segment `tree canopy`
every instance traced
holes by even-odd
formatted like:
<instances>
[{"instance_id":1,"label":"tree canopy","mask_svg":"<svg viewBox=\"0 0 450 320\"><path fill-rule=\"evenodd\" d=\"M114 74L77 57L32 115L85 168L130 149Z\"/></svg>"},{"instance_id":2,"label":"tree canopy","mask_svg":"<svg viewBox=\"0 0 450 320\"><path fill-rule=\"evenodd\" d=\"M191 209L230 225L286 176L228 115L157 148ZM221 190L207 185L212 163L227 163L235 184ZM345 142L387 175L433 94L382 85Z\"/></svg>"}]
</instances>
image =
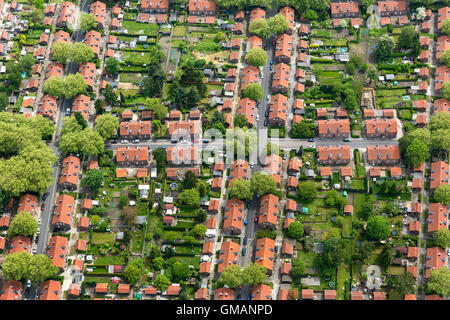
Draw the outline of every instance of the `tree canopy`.
<instances>
[{"instance_id":1,"label":"tree canopy","mask_svg":"<svg viewBox=\"0 0 450 320\"><path fill-rule=\"evenodd\" d=\"M261 48L255 47L254 46L246 55L246 60L248 64L258 67L263 66L267 63L267 55L266 51Z\"/></svg>"},{"instance_id":2,"label":"tree canopy","mask_svg":"<svg viewBox=\"0 0 450 320\"><path fill-rule=\"evenodd\" d=\"M260 265L255 263L252 263L246 266L245 265L242 275L243 283L254 286L263 283L267 281L267 272L266 268Z\"/></svg>"},{"instance_id":3,"label":"tree canopy","mask_svg":"<svg viewBox=\"0 0 450 320\"><path fill-rule=\"evenodd\" d=\"M119 127L119 121L118 117L116 117L109 113L105 114L103 114L97 117L95 121L95 127L100 136L105 140L106 140L116 135Z\"/></svg>"},{"instance_id":4,"label":"tree canopy","mask_svg":"<svg viewBox=\"0 0 450 320\"><path fill-rule=\"evenodd\" d=\"M443 184L436 189L434 193L434 200L441 203L445 205L450 205L450 185L448 184Z\"/></svg>"},{"instance_id":5,"label":"tree canopy","mask_svg":"<svg viewBox=\"0 0 450 320\"><path fill-rule=\"evenodd\" d=\"M305 201L310 201L314 199L316 197L317 193L317 188L314 182L312 181L307 181L305 182L301 182L298 187L298 193L301 198Z\"/></svg>"},{"instance_id":6,"label":"tree canopy","mask_svg":"<svg viewBox=\"0 0 450 320\"><path fill-rule=\"evenodd\" d=\"M35 234L37 230L38 226L37 220L33 217L31 213L23 211L15 215L12 221L8 230L8 235L11 237L18 235L23 236L31 236Z\"/></svg>"},{"instance_id":7,"label":"tree canopy","mask_svg":"<svg viewBox=\"0 0 450 320\"><path fill-rule=\"evenodd\" d=\"M144 106L149 109L153 111L153 117L158 120L160 120L165 119L169 111L168 107L162 104L160 98L147 98L144 103Z\"/></svg>"},{"instance_id":8,"label":"tree canopy","mask_svg":"<svg viewBox=\"0 0 450 320\"><path fill-rule=\"evenodd\" d=\"M271 33L271 31L267 20L262 18L254 20L250 23L249 31L255 34L260 37L266 39L270 37Z\"/></svg>"},{"instance_id":9,"label":"tree canopy","mask_svg":"<svg viewBox=\"0 0 450 320\"><path fill-rule=\"evenodd\" d=\"M257 194L258 195L263 196L270 193L275 194L276 193L278 189L277 184L273 177L270 175L262 171L257 172L251 176L250 181L250 187L252 192Z\"/></svg>"},{"instance_id":10,"label":"tree canopy","mask_svg":"<svg viewBox=\"0 0 450 320\"><path fill-rule=\"evenodd\" d=\"M395 39L387 34L383 34L379 39L375 52L378 57L383 60L384 60L390 57L395 47Z\"/></svg>"},{"instance_id":11,"label":"tree canopy","mask_svg":"<svg viewBox=\"0 0 450 320\"><path fill-rule=\"evenodd\" d=\"M298 221L294 221L289 225L287 233L289 237L298 240L302 238L304 231L303 225L302 223Z\"/></svg>"},{"instance_id":12,"label":"tree canopy","mask_svg":"<svg viewBox=\"0 0 450 320\"><path fill-rule=\"evenodd\" d=\"M263 96L264 95L263 90L260 84L258 83L250 83L246 85L243 91L243 98L245 98L246 97L256 101L260 100Z\"/></svg>"},{"instance_id":13,"label":"tree canopy","mask_svg":"<svg viewBox=\"0 0 450 320\"><path fill-rule=\"evenodd\" d=\"M278 35L288 30L289 28L289 22L288 22L283 14L278 13L274 16L269 18L267 22L269 27L269 29L273 34Z\"/></svg>"},{"instance_id":14,"label":"tree canopy","mask_svg":"<svg viewBox=\"0 0 450 320\"><path fill-rule=\"evenodd\" d=\"M100 170L96 169L92 169L87 171L85 180L84 180L86 185L94 192L96 192L100 187L103 181L103 172Z\"/></svg>"},{"instance_id":15,"label":"tree canopy","mask_svg":"<svg viewBox=\"0 0 450 320\"><path fill-rule=\"evenodd\" d=\"M370 238L378 240L385 240L389 235L389 223L387 219L386 219L381 216L376 216L369 218L369 219L366 226L367 233Z\"/></svg>"},{"instance_id":16,"label":"tree canopy","mask_svg":"<svg viewBox=\"0 0 450 320\"><path fill-rule=\"evenodd\" d=\"M32 255L26 251L9 254L5 257L2 263L2 269L3 275L6 280L22 280L22 281L30 279L34 283L41 282L57 274L59 268L53 265L51 259L44 255Z\"/></svg>"},{"instance_id":17,"label":"tree canopy","mask_svg":"<svg viewBox=\"0 0 450 320\"><path fill-rule=\"evenodd\" d=\"M431 270L430 274L430 278L427 284L427 289L431 291L436 293L441 296L444 297L450 296L450 269L449 271L447 267L443 267L438 270Z\"/></svg>"},{"instance_id":18,"label":"tree canopy","mask_svg":"<svg viewBox=\"0 0 450 320\"><path fill-rule=\"evenodd\" d=\"M105 70L110 74L114 75L118 74L121 70L121 65L120 61L112 57L108 58L107 58L105 62Z\"/></svg>"},{"instance_id":19,"label":"tree canopy","mask_svg":"<svg viewBox=\"0 0 450 320\"><path fill-rule=\"evenodd\" d=\"M242 273L243 273L240 267L236 265L232 265L223 269L223 270L220 274L218 281L219 284L234 289L241 286L243 283Z\"/></svg>"},{"instance_id":20,"label":"tree canopy","mask_svg":"<svg viewBox=\"0 0 450 320\"><path fill-rule=\"evenodd\" d=\"M437 244L438 245L443 249L450 247L450 230L446 228L441 228L443 229L440 229L435 232L434 233L433 237Z\"/></svg>"},{"instance_id":21,"label":"tree canopy","mask_svg":"<svg viewBox=\"0 0 450 320\"><path fill-rule=\"evenodd\" d=\"M89 31L97 27L97 22L95 16L85 12L81 12L80 21L80 29L83 31Z\"/></svg>"},{"instance_id":22,"label":"tree canopy","mask_svg":"<svg viewBox=\"0 0 450 320\"><path fill-rule=\"evenodd\" d=\"M253 193L251 189L251 185L249 180L243 179L237 179L235 180L234 180L232 185L228 190L228 198L231 199L236 198L242 200L250 199L253 197Z\"/></svg>"},{"instance_id":23,"label":"tree canopy","mask_svg":"<svg viewBox=\"0 0 450 320\"><path fill-rule=\"evenodd\" d=\"M193 189L185 189L179 196L178 200L181 204L192 207L198 207L199 205L199 201L200 197L199 192L196 188L191 188Z\"/></svg>"}]
</instances>

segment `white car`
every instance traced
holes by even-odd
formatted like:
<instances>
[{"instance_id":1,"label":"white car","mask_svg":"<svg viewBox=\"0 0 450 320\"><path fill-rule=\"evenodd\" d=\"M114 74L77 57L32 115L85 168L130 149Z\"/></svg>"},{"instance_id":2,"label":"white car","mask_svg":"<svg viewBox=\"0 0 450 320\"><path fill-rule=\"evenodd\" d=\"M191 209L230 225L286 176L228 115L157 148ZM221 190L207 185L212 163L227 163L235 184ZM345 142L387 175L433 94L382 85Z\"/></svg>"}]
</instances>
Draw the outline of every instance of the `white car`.
<instances>
[{"instance_id":1,"label":"white car","mask_svg":"<svg viewBox=\"0 0 450 320\"><path fill-rule=\"evenodd\" d=\"M42 219L43 218L39 218L38 220L38 224L41 225Z\"/></svg>"},{"instance_id":2,"label":"white car","mask_svg":"<svg viewBox=\"0 0 450 320\"><path fill-rule=\"evenodd\" d=\"M270 95L266 95L268 96L266 97L268 102L270 99Z\"/></svg>"},{"instance_id":3,"label":"white car","mask_svg":"<svg viewBox=\"0 0 450 320\"><path fill-rule=\"evenodd\" d=\"M36 254L37 250L37 245L35 245L33 249L33 254Z\"/></svg>"},{"instance_id":4,"label":"white car","mask_svg":"<svg viewBox=\"0 0 450 320\"><path fill-rule=\"evenodd\" d=\"M450 247L447 252L447 255L450 256Z\"/></svg>"}]
</instances>

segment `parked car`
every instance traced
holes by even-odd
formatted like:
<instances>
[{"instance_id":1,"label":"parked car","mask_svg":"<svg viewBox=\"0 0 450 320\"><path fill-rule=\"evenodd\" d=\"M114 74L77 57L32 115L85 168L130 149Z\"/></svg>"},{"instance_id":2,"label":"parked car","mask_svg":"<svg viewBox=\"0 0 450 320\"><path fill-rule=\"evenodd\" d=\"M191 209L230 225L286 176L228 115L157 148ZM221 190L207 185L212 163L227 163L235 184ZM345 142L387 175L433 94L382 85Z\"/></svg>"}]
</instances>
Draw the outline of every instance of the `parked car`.
<instances>
[{"instance_id":1,"label":"parked car","mask_svg":"<svg viewBox=\"0 0 450 320\"><path fill-rule=\"evenodd\" d=\"M249 294L247 298L247 300L250 300L251 298L251 294Z\"/></svg>"},{"instance_id":2,"label":"parked car","mask_svg":"<svg viewBox=\"0 0 450 320\"><path fill-rule=\"evenodd\" d=\"M266 119L264 122L264 126L266 126L267 128L268 124L268 120Z\"/></svg>"},{"instance_id":3,"label":"parked car","mask_svg":"<svg viewBox=\"0 0 450 320\"><path fill-rule=\"evenodd\" d=\"M284 152L282 157L284 161L285 160L287 159L287 154L285 153Z\"/></svg>"},{"instance_id":4,"label":"parked car","mask_svg":"<svg viewBox=\"0 0 450 320\"><path fill-rule=\"evenodd\" d=\"M140 140L137 139L133 140L134 145L135 144L138 144L140 142L138 141Z\"/></svg>"},{"instance_id":5,"label":"parked car","mask_svg":"<svg viewBox=\"0 0 450 320\"><path fill-rule=\"evenodd\" d=\"M27 288L31 287L31 280L27 280Z\"/></svg>"},{"instance_id":6,"label":"parked car","mask_svg":"<svg viewBox=\"0 0 450 320\"><path fill-rule=\"evenodd\" d=\"M258 222L258 218L259 217L255 216L254 221L256 224Z\"/></svg>"},{"instance_id":7,"label":"parked car","mask_svg":"<svg viewBox=\"0 0 450 320\"><path fill-rule=\"evenodd\" d=\"M450 256L450 247L447 252L447 255Z\"/></svg>"},{"instance_id":8,"label":"parked car","mask_svg":"<svg viewBox=\"0 0 450 320\"><path fill-rule=\"evenodd\" d=\"M204 139L203 142L203 143L208 144L209 142L209 140L208 139Z\"/></svg>"},{"instance_id":9,"label":"parked car","mask_svg":"<svg viewBox=\"0 0 450 320\"><path fill-rule=\"evenodd\" d=\"M42 220L41 216L38 220L38 224L40 225L42 221Z\"/></svg>"},{"instance_id":10,"label":"parked car","mask_svg":"<svg viewBox=\"0 0 450 320\"><path fill-rule=\"evenodd\" d=\"M122 145L123 144L127 144L128 142L128 140L121 140Z\"/></svg>"},{"instance_id":11,"label":"parked car","mask_svg":"<svg viewBox=\"0 0 450 320\"><path fill-rule=\"evenodd\" d=\"M244 237L243 240L243 245L247 245L247 237ZM450 249L449 248L449 250L450 250Z\"/></svg>"},{"instance_id":12,"label":"parked car","mask_svg":"<svg viewBox=\"0 0 450 320\"><path fill-rule=\"evenodd\" d=\"M275 253L278 253L278 246L275 246Z\"/></svg>"},{"instance_id":13,"label":"parked car","mask_svg":"<svg viewBox=\"0 0 450 320\"><path fill-rule=\"evenodd\" d=\"M252 169L254 168L254 164L252 162L250 165L251 170Z\"/></svg>"},{"instance_id":14,"label":"parked car","mask_svg":"<svg viewBox=\"0 0 450 320\"><path fill-rule=\"evenodd\" d=\"M242 250L242 256L245 256L246 252L246 248L244 247Z\"/></svg>"},{"instance_id":15,"label":"parked car","mask_svg":"<svg viewBox=\"0 0 450 320\"><path fill-rule=\"evenodd\" d=\"M276 40L274 38L272 41L272 45L275 45L276 44Z\"/></svg>"},{"instance_id":16,"label":"parked car","mask_svg":"<svg viewBox=\"0 0 450 320\"><path fill-rule=\"evenodd\" d=\"M268 117L270 112L269 108L268 108L265 113L265 117Z\"/></svg>"},{"instance_id":17,"label":"parked car","mask_svg":"<svg viewBox=\"0 0 450 320\"><path fill-rule=\"evenodd\" d=\"M248 224L248 220L247 219L244 221L244 225L247 225Z\"/></svg>"},{"instance_id":18,"label":"parked car","mask_svg":"<svg viewBox=\"0 0 450 320\"><path fill-rule=\"evenodd\" d=\"M240 300L241 297L238 293L237 298L237 300Z\"/></svg>"},{"instance_id":19,"label":"parked car","mask_svg":"<svg viewBox=\"0 0 450 320\"><path fill-rule=\"evenodd\" d=\"M45 203L42 203L41 207L41 211L43 211L45 208Z\"/></svg>"},{"instance_id":20,"label":"parked car","mask_svg":"<svg viewBox=\"0 0 450 320\"><path fill-rule=\"evenodd\" d=\"M350 138L346 137L348 138L344 138L344 142L350 142L351 141Z\"/></svg>"},{"instance_id":21,"label":"parked car","mask_svg":"<svg viewBox=\"0 0 450 320\"><path fill-rule=\"evenodd\" d=\"M270 99L270 95L267 95L266 98L268 102Z\"/></svg>"},{"instance_id":22,"label":"parked car","mask_svg":"<svg viewBox=\"0 0 450 320\"><path fill-rule=\"evenodd\" d=\"M35 245L33 248L33 254L36 254L37 250L37 246Z\"/></svg>"},{"instance_id":23,"label":"parked car","mask_svg":"<svg viewBox=\"0 0 450 320\"><path fill-rule=\"evenodd\" d=\"M270 60L270 65L273 65L273 60Z\"/></svg>"},{"instance_id":24,"label":"parked car","mask_svg":"<svg viewBox=\"0 0 450 320\"><path fill-rule=\"evenodd\" d=\"M313 142L316 140L314 138L310 138L309 137L308 142Z\"/></svg>"},{"instance_id":25,"label":"parked car","mask_svg":"<svg viewBox=\"0 0 450 320\"><path fill-rule=\"evenodd\" d=\"M48 196L48 193L44 193L43 198L44 202Z\"/></svg>"},{"instance_id":26,"label":"parked car","mask_svg":"<svg viewBox=\"0 0 450 320\"><path fill-rule=\"evenodd\" d=\"M111 140L110 143L113 144L117 144L118 141L116 140Z\"/></svg>"}]
</instances>

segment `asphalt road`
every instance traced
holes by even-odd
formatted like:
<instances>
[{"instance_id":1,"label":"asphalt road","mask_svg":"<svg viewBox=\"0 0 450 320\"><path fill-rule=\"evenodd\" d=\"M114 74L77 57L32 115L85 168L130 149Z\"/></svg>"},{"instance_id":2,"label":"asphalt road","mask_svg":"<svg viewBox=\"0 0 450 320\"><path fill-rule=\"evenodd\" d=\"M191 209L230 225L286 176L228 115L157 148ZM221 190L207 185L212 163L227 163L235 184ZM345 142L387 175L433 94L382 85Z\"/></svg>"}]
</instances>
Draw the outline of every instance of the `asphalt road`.
<instances>
[{"instance_id":1,"label":"asphalt road","mask_svg":"<svg viewBox=\"0 0 450 320\"><path fill-rule=\"evenodd\" d=\"M58 184L60 169L60 164L63 156L60 152L58 147L59 135L63 123L62 119L66 116L66 110L72 106L72 99L63 99L61 103L59 112L55 127L55 135L53 140L48 145L58 157L57 163L53 167L53 171L52 175L53 179L53 183L47 191L48 195L45 201L45 208L41 213L41 221L39 240L37 243L37 254L45 254L45 251L51 229L51 223L52 211L58 191ZM30 288L25 295L26 298L30 300L39 300L38 293L39 284ZM72 37L74 42L81 42L83 39L84 33L80 31L75 31ZM80 7L80 11L88 12L89 10L90 0L82 0ZM79 65L70 62L68 66L68 73L77 73Z\"/></svg>"}]
</instances>

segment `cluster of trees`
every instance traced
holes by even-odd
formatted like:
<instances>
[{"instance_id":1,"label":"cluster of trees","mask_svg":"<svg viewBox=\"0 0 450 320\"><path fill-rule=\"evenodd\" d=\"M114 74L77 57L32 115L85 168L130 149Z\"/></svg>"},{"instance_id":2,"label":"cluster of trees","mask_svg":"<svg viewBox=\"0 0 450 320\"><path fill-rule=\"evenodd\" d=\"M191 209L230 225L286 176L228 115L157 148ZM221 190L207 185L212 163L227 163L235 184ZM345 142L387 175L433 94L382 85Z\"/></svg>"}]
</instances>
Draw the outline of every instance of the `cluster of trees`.
<instances>
[{"instance_id":1,"label":"cluster of trees","mask_svg":"<svg viewBox=\"0 0 450 320\"><path fill-rule=\"evenodd\" d=\"M104 152L104 139L97 130L83 125L84 118L78 121L76 117L63 118L63 126L59 143L60 150L65 154L78 153L80 152L85 155L96 156Z\"/></svg>"},{"instance_id":2,"label":"cluster of trees","mask_svg":"<svg viewBox=\"0 0 450 320\"><path fill-rule=\"evenodd\" d=\"M282 14L278 14L268 19L262 19L264 18L254 20L250 24L250 29L249 27L250 32L255 34L262 38L266 39L273 35L278 35L288 30L289 28L289 23L286 19Z\"/></svg>"},{"instance_id":3,"label":"cluster of trees","mask_svg":"<svg viewBox=\"0 0 450 320\"><path fill-rule=\"evenodd\" d=\"M233 8L242 9L254 6L263 7L270 9L272 4L272 1L268 0L236 0L238 1L230 0L219 0L215 3L219 6L225 8Z\"/></svg>"},{"instance_id":4,"label":"cluster of trees","mask_svg":"<svg viewBox=\"0 0 450 320\"><path fill-rule=\"evenodd\" d=\"M317 193L317 188L314 182L312 181L304 181L306 182L301 182L298 186L298 191L297 191L299 196L302 200L307 202L311 201L316 197Z\"/></svg>"},{"instance_id":5,"label":"cluster of trees","mask_svg":"<svg viewBox=\"0 0 450 320\"><path fill-rule=\"evenodd\" d=\"M357 71L366 72L368 68L368 64L362 64L362 59L360 55L358 54L352 54L350 57L349 62L347 62L346 67L347 72L351 75L352 75Z\"/></svg>"},{"instance_id":6,"label":"cluster of trees","mask_svg":"<svg viewBox=\"0 0 450 320\"><path fill-rule=\"evenodd\" d=\"M207 188L205 182L197 178L197 176L191 171L187 171L183 179L182 184L183 192L180 194L178 199L181 204L191 207L199 207L199 201L200 197L204 197L207 193Z\"/></svg>"},{"instance_id":7,"label":"cluster of trees","mask_svg":"<svg viewBox=\"0 0 450 320\"><path fill-rule=\"evenodd\" d=\"M442 112L437 112L430 118L430 122L428 126L431 133L431 147L436 150L441 150L446 151L450 150L450 114ZM446 84L450 84L450 82L446 82Z\"/></svg>"},{"instance_id":8,"label":"cluster of trees","mask_svg":"<svg viewBox=\"0 0 450 320\"><path fill-rule=\"evenodd\" d=\"M98 169L92 169L87 171L86 176L84 179L84 184L89 187L92 192L96 193L101 186L101 185L103 181L103 171L102 171Z\"/></svg>"},{"instance_id":9,"label":"cluster of trees","mask_svg":"<svg viewBox=\"0 0 450 320\"><path fill-rule=\"evenodd\" d=\"M446 184L444 184L437 188L434 193L434 200L437 202L443 203L445 205L450 205L450 185Z\"/></svg>"},{"instance_id":10,"label":"cluster of trees","mask_svg":"<svg viewBox=\"0 0 450 320\"><path fill-rule=\"evenodd\" d=\"M53 76L46 80L44 84L44 91L52 96L59 98L62 97L69 99L77 95L86 93L87 85L83 76L79 73L67 75L64 79L59 76Z\"/></svg>"},{"instance_id":11,"label":"cluster of trees","mask_svg":"<svg viewBox=\"0 0 450 320\"><path fill-rule=\"evenodd\" d=\"M3 277L7 280L12 280L25 281L29 279L33 283L42 282L55 275L59 272L58 267L53 265L51 259L45 255L41 254L37 255L33 255L26 251L9 254L5 257L2 263L2 269Z\"/></svg>"},{"instance_id":12,"label":"cluster of trees","mask_svg":"<svg viewBox=\"0 0 450 320\"><path fill-rule=\"evenodd\" d=\"M53 180L51 175L53 171L52 165L57 159L51 148L49 148L43 140L52 137L54 130L54 125L52 121L41 116L27 118L23 115L19 114L12 114L5 112L0 112L0 189L10 196L18 196L25 191L32 192L43 193L51 184Z\"/></svg>"},{"instance_id":13,"label":"cluster of trees","mask_svg":"<svg viewBox=\"0 0 450 320\"><path fill-rule=\"evenodd\" d=\"M141 273L142 268L143 266L142 262L140 258L135 259L137 260L130 260L128 264L125 268L123 274L124 276L128 281L131 285L136 285L139 280Z\"/></svg>"},{"instance_id":14,"label":"cluster of trees","mask_svg":"<svg viewBox=\"0 0 450 320\"><path fill-rule=\"evenodd\" d=\"M291 137L294 138L314 138L315 136L316 128L316 124L312 121L304 119L299 123L294 123L292 124L291 133Z\"/></svg>"},{"instance_id":15,"label":"cluster of trees","mask_svg":"<svg viewBox=\"0 0 450 320\"><path fill-rule=\"evenodd\" d=\"M327 192L327 196L325 202L328 206L332 207L336 207L339 211L340 212L342 212L344 207L347 203L347 198L340 196L339 195L337 191L337 190L334 190L334 189Z\"/></svg>"},{"instance_id":16,"label":"cluster of trees","mask_svg":"<svg viewBox=\"0 0 450 320\"><path fill-rule=\"evenodd\" d=\"M97 23L95 16L85 12L81 12L80 21L80 30L85 31L89 31L96 28L98 24Z\"/></svg>"},{"instance_id":17,"label":"cluster of trees","mask_svg":"<svg viewBox=\"0 0 450 320\"><path fill-rule=\"evenodd\" d=\"M375 51L376 54L379 59L384 60L390 57L391 57L392 54L395 47L395 40L393 37L386 34L383 34L379 39Z\"/></svg>"},{"instance_id":18,"label":"cluster of trees","mask_svg":"<svg viewBox=\"0 0 450 320\"><path fill-rule=\"evenodd\" d=\"M95 121L95 127L100 136L105 140L109 139L117 134L117 131L119 127L119 122L118 117L116 117L111 114L103 114L99 116L98 116Z\"/></svg>"},{"instance_id":19,"label":"cluster of trees","mask_svg":"<svg viewBox=\"0 0 450 320\"><path fill-rule=\"evenodd\" d=\"M266 52L264 49L255 47L250 50L246 55L246 60L248 64L258 67L263 66L267 63L267 59L268 57Z\"/></svg>"},{"instance_id":20,"label":"cluster of trees","mask_svg":"<svg viewBox=\"0 0 450 320\"><path fill-rule=\"evenodd\" d=\"M62 41L57 42L53 43L52 48L53 53L52 54L52 59L62 64L66 64L68 60L72 61L74 63L81 64L89 61L94 58L94 53L91 47L81 42L70 43Z\"/></svg>"},{"instance_id":21,"label":"cluster of trees","mask_svg":"<svg viewBox=\"0 0 450 320\"><path fill-rule=\"evenodd\" d=\"M443 297L450 296L450 271L447 267L443 267L437 270L431 270L430 274L430 278L427 284L427 291L430 293L435 293Z\"/></svg>"},{"instance_id":22,"label":"cluster of trees","mask_svg":"<svg viewBox=\"0 0 450 320\"><path fill-rule=\"evenodd\" d=\"M277 0L277 4L280 6L284 6L288 5L303 13L305 18L313 21L319 19L323 20L328 16L327 11L330 6L330 0Z\"/></svg>"},{"instance_id":23,"label":"cluster of trees","mask_svg":"<svg viewBox=\"0 0 450 320\"><path fill-rule=\"evenodd\" d=\"M293 221L289 226L287 232L288 237L299 240L301 239L304 233L304 228L302 223L298 221Z\"/></svg>"},{"instance_id":24,"label":"cluster of trees","mask_svg":"<svg viewBox=\"0 0 450 320\"><path fill-rule=\"evenodd\" d=\"M265 283L267 280L266 268L255 263L245 266L243 270L237 265L233 265L225 268L221 273L218 280L218 286L226 286L233 289L237 288L243 285L249 285L253 286L258 284Z\"/></svg>"},{"instance_id":25,"label":"cluster of trees","mask_svg":"<svg viewBox=\"0 0 450 320\"><path fill-rule=\"evenodd\" d=\"M244 89L242 95L243 98L248 98L256 101L260 100L263 96L264 95L262 87L259 83L249 83Z\"/></svg>"},{"instance_id":26,"label":"cluster of trees","mask_svg":"<svg viewBox=\"0 0 450 320\"><path fill-rule=\"evenodd\" d=\"M344 244L342 240L336 237L330 236L323 244L323 248L322 255L320 263L321 269L321 273L323 272L324 275L330 275L335 274L336 270L340 264L344 262L345 253L344 252Z\"/></svg>"},{"instance_id":27,"label":"cluster of trees","mask_svg":"<svg viewBox=\"0 0 450 320\"><path fill-rule=\"evenodd\" d=\"M162 68L160 63L164 56L162 52L158 50L156 53L152 54L152 61L149 63L149 67L147 77L143 81L143 94L148 97L160 97L162 93L162 90L167 78L166 74Z\"/></svg>"},{"instance_id":28,"label":"cluster of trees","mask_svg":"<svg viewBox=\"0 0 450 320\"><path fill-rule=\"evenodd\" d=\"M165 119L168 113L169 112L168 107L161 103L161 99L159 98L147 98L144 103L144 105L147 110L151 110L153 113L153 118L159 121L159 124L161 124L161 120ZM154 125L154 123L151 124Z\"/></svg>"},{"instance_id":29,"label":"cluster of trees","mask_svg":"<svg viewBox=\"0 0 450 320\"><path fill-rule=\"evenodd\" d=\"M240 179L233 181L233 185L229 189L229 198L231 199L236 198L242 200L251 199L255 195L262 196L270 193L279 196L279 192L276 181L273 178L273 177L262 171L259 171L251 176L250 180Z\"/></svg>"},{"instance_id":30,"label":"cluster of trees","mask_svg":"<svg viewBox=\"0 0 450 320\"><path fill-rule=\"evenodd\" d=\"M421 48L420 41L420 37L418 32L416 32L415 27L411 26L407 26L407 27L402 28L402 31L398 39L398 47L401 48L406 48L411 49L411 54L415 57L419 55Z\"/></svg>"},{"instance_id":31,"label":"cluster of trees","mask_svg":"<svg viewBox=\"0 0 450 320\"><path fill-rule=\"evenodd\" d=\"M171 102L188 109L195 107L200 100L204 97L207 91L207 88L204 82L204 75L202 70L199 66L205 60L195 60L187 59L176 71L172 85L170 86L168 94Z\"/></svg>"},{"instance_id":32,"label":"cluster of trees","mask_svg":"<svg viewBox=\"0 0 450 320\"><path fill-rule=\"evenodd\" d=\"M431 144L431 132L426 128L419 128L409 132L402 137L399 141L399 145L403 160L410 166L415 167L419 165L425 161L429 158L429 148Z\"/></svg>"},{"instance_id":33,"label":"cluster of trees","mask_svg":"<svg viewBox=\"0 0 450 320\"><path fill-rule=\"evenodd\" d=\"M7 81L6 88L9 92L18 88L22 79L22 75L25 71L30 76L32 72L32 66L36 63L36 59L34 58L32 54L27 54L22 56L19 62L15 61L11 61L6 64L6 77Z\"/></svg>"},{"instance_id":34,"label":"cluster of trees","mask_svg":"<svg viewBox=\"0 0 450 320\"><path fill-rule=\"evenodd\" d=\"M112 57L108 58L107 58L105 62L105 69L109 74L114 75L118 74L121 70L121 62L118 60Z\"/></svg>"},{"instance_id":35,"label":"cluster of trees","mask_svg":"<svg viewBox=\"0 0 450 320\"><path fill-rule=\"evenodd\" d=\"M379 216L374 216L368 219L366 227L367 234L371 239L380 240L384 240L388 237L390 232L389 225L389 221L381 216L377 215Z\"/></svg>"},{"instance_id":36,"label":"cluster of trees","mask_svg":"<svg viewBox=\"0 0 450 320\"><path fill-rule=\"evenodd\" d=\"M38 223L36 219L28 212L22 211L17 214L12 221L8 230L8 236L11 238L15 236L24 236L28 237L34 235L37 231L38 227Z\"/></svg>"}]
</instances>

